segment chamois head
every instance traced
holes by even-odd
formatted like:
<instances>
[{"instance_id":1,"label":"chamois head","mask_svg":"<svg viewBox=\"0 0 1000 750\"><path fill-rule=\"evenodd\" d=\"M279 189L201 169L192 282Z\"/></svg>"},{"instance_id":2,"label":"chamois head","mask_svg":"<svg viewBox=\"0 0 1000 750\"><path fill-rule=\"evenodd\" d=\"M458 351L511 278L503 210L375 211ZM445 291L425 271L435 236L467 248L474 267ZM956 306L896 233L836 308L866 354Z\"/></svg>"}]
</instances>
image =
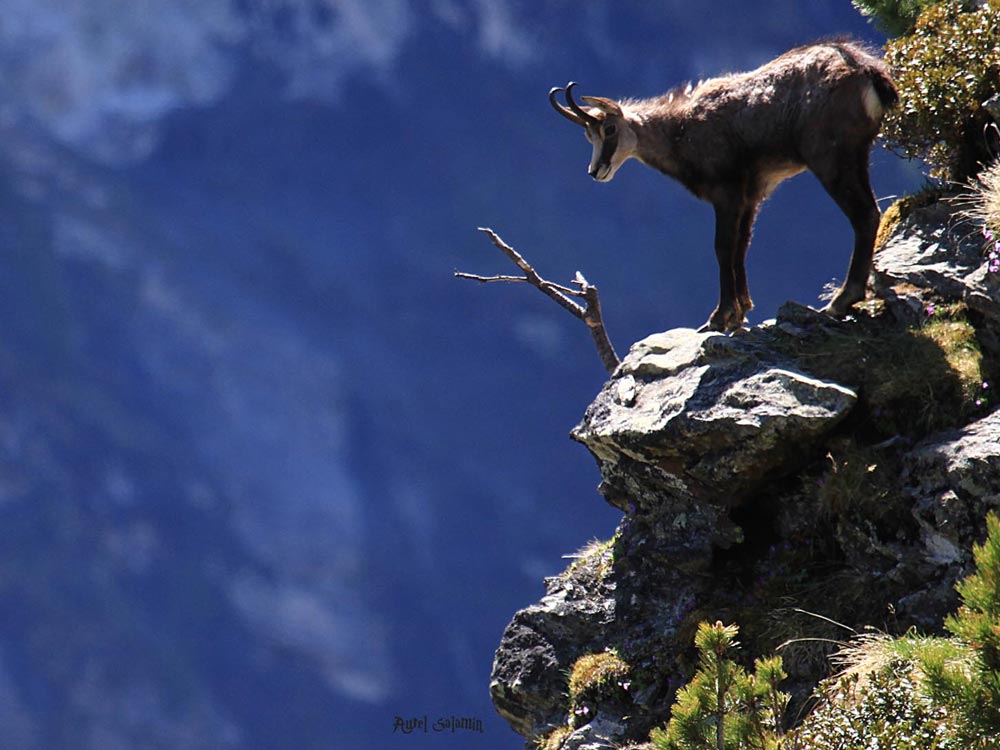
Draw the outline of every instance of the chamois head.
<instances>
[{"instance_id":1,"label":"chamois head","mask_svg":"<svg viewBox=\"0 0 1000 750\"><path fill-rule=\"evenodd\" d=\"M618 103L606 98L585 96L580 98L590 106L585 110L573 100L572 90L576 83L571 81L566 87L553 87L549 93L549 100L556 111L571 121L584 127L587 139L593 146L593 153L588 172L596 181L609 182L620 166L629 158L635 155L637 138L631 124ZM556 98L557 92L564 92L568 107L559 103Z\"/></svg>"}]
</instances>

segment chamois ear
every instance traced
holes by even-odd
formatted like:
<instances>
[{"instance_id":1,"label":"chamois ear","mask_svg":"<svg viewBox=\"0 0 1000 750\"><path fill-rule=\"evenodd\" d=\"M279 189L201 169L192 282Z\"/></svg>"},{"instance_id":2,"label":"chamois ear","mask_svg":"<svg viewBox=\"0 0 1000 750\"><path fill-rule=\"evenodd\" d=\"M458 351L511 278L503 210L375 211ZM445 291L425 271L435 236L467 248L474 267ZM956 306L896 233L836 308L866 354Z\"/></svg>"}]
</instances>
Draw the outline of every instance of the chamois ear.
<instances>
[{"instance_id":1,"label":"chamois ear","mask_svg":"<svg viewBox=\"0 0 1000 750\"><path fill-rule=\"evenodd\" d=\"M606 114L622 117L622 111L618 103L609 99L601 97L584 96L580 98L588 104Z\"/></svg>"}]
</instances>

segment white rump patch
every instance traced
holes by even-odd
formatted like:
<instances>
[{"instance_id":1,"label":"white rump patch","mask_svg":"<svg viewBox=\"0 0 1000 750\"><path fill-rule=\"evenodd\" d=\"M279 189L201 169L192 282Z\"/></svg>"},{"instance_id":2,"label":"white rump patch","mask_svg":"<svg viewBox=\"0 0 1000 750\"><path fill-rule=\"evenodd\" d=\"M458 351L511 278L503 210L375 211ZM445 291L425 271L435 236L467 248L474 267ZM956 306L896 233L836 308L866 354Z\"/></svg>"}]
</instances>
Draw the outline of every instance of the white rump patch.
<instances>
[{"instance_id":1,"label":"white rump patch","mask_svg":"<svg viewBox=\"0 0 1000 750\"><path fill-rule=\"evenodd\" d=\"M873 121L879 121L884 113L884 108L873 84L869 82L862 95L862 101L865 112Z\"/></svg>"}]
</instances>

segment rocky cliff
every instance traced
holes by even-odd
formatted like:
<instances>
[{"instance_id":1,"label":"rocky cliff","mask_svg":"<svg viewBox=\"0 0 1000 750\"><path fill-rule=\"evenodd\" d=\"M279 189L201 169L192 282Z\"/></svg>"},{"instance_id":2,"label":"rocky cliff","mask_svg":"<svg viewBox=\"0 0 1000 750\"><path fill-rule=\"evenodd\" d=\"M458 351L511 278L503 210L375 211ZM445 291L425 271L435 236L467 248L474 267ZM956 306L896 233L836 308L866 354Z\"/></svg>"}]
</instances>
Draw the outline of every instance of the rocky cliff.
<instances>
[{"instance_id":1,"label":"rocky cliff","mask_svg":"<svg viewBox=\"0 0 1000 750\"><path fill-rule=\"evenodd\" d=\"M982 237L947 200L922 199L899 204L886 213L872 296L843 322L790 302L774 320L730 336L675 329L636 343L571 435L595 456L601 471L600 493L624 514L613 539L583 548L562 574L546 580L543 599L513 615L496 654L490 689L496 709L532 745L543 738L547 748L609 748L646 740L650 729L665 722L675 692L693 673L693 633L701 620L738 622L748 659L781 649L793 699L801 705L828 671L833 642L871 626L892 633L915 627L933 633L957 603L953 585L969 568L972 544L985 535L984 516L1000 504L1000 411L991 387L1000 362L1000 278L984 261Z\"/></svg>"}]
</instances>

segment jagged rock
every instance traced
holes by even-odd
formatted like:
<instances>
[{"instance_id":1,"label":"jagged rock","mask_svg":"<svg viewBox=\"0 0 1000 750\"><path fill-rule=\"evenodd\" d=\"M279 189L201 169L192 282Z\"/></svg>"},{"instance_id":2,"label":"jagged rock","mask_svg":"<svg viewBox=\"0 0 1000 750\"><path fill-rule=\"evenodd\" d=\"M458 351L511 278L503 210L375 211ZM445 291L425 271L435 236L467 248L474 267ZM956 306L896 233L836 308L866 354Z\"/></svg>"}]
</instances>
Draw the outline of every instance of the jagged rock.
<instances>
[{"instance_id":1,"label":"jagged rock","mask_svg":"<svg viewBox=\"0 0 1000 750\"><path fill-rule=\"evenodd\" d=\"M609 546L579 558L564 574L546 580L547 595L538 603L518 612L505 630L494 663L490 687L494 705L515 730L527 738L545 736L555 728L567 725L567 677L580 656L602 652L610 645L634 658L633 668L648 668L656 659L671 662L677 658L675 631L710 580L686 575L670 562L670 546L663 543L656 526L645 519L625 518L619 530L619 540L612 550ZM580 742L580 748L618 746L625 740L644 737L651 727L661 723L669 708L670 689L655 682L631 687L628 709L623 711L620 697L588 704L593 719L588 725L603 717L605 721L597 728L576 731L568 741ZM629 719L618 722L606 720L614 712ZM642 655L636 649L637 644L645 644Z\"/></svg>"},{"instance_id":2,"label":"jagged rock","mask_svg":"<svg viewBox=\"0 0 1000 750\"><path fill-rule=\"evenodd\" d=\"M928 438L915 448L905 459L905 476L906 490L914 499L913 514L919 523L927 561L939 565L967 564L970 559L968 540L983 535L983 519L989 511L1000 509L1000 409L964 428Z\"/></svg>"},{"instance_id":3,"label":"jagged rock","mask_svg":"<svg viewBox=\"0 0 1000 750\"><path fill-rule=\"evenodd\" d=\"M971 223L961 215L960 207L953 201L941 200L927 206L915 208L899 222L894 231L892 241L888 242L875 254L874 265L876 289L881 292L903 283L913 289L930 290L947 301L965 301L972 309L1000 323L1000 274L990 273L985 259L983 238Z\"/></svg>"},{"instance_id":4,"label":"jagged rock","mask_svg":"<svg viewBox=\"0 0 1000 750\"><path fill-rule=\"evenodd\" d=\"M962 428L928 437L904 456L900 483L904 491L912 500L911 512L919 527L919 558L911 567L923 573L926 585L899 600L899 612L925 628L934 628L944 615L954 610L958 603L953 583L968 574L971 566L971 543L982 539L985 533L984 518L988 512L1000 510L1000 409Z\"/></svg>"},{"instance_id":5,"label":"jagged rock","mask_svg":"<svg viewBox=\"0 0 1000 750\"><path fill-rule=\"evenodd\" d=\"M716 548L742 542L742 531L728 516L734 502L748 495L763 478L782 475L797 466L816 444L846 416L857 400L852 389L807 375L770 345L774 333L762 329L738 338L680 330L652 336L636 344L572 434L598 457L604 479L601 489L608 501L627 511L614 546L614 566L590 559L579 561L566 574L547 580L547 593L541 602L517 613L505 632L494 664L491 691L496 708L524 737L539 736L566 723L566 675L579 657L612 645L631 654L641 672L657 662L674 663L690 645L688 636L679 639L676 634L697 603L715 597L712 579L704 574ZM667 715L673 687L656 680L644 687L617 735L599 734L610 742L640 739ZM805 329L829 319L812 311L796 310L783 322ZM596 735L577 732L582 747L601 747Z\"/></svg>"},{"instance_id":6,"label":"jagged rock","mask_svg":"<svg viewBox=\"0 0 1000 750\"><path fill-rule=\"evenodd\" d=\"M603 650L609 624L613 622L615 613L613 589L603 574L610 551L602 550L597 554L580 559L564 574L546 580L547 593L539 603L518 612L505 630L494 664L490 690L496 710L508 720L516 731L525 736L544 732L546 728L559 725L565 718L564 696L568 671L581 654Z\"/></svg>"},{"instance_id":7,"label":"jagged rock","mask_svg":"<svg viewBox=\"0 0 1000 750\"><path fill-rule=\"evenodd\" d=\"M546 598L514 616L496 654L491 689L496 708L530 742L558 727L577 726L563 747L598 750L647 739L650 728L666 721L675 690L691 676L693 632L701 620L736 622L750 657L771 653L779 643L789 679L784 685L800 706L829 668L827 642L844 637L840 626L940 630L943 617L958 605L953 583L968 573L973 543L983 538L985 512L1000 508L1000 409L984 415L989 392L969 395L980 374L999 369L1000 318L998 280L985 275L979 246L966 228L958 230L952 206L928 206L903 219L878 254L877 296L841 322L797 304L784 305L774 321L731 336L680 329L648 337L635 345L572 433L599 461L604 499L625 513L612 544L548 581ZM631 668L630 706L598 701L583 727L566 702L567 676L579 656L612 648ZM973 313L965 320L945 319L953 340L935 339L924 305L942 301L965 301ZM980 360L959 357L963 345L975 350Z\"/></svg>"}]
</instances>

